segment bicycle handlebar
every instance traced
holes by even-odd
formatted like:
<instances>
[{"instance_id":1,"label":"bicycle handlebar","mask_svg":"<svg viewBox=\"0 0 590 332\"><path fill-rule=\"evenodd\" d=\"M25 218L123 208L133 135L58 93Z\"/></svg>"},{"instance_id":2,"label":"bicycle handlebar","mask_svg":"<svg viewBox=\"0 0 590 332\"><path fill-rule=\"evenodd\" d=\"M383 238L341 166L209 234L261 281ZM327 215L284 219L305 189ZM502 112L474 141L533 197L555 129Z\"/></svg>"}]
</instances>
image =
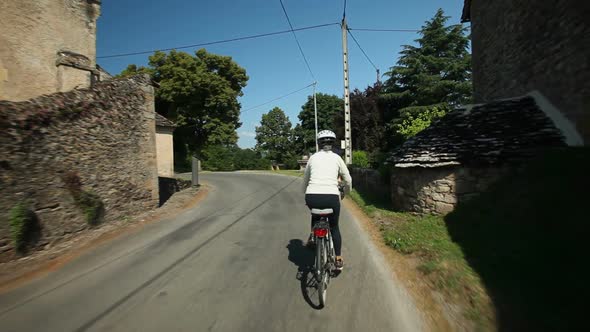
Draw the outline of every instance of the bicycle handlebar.
<instances>
[{"instance_id":1,"label":"bicycle handlebar","mask_svg":"<svg viewBox=\"0 0 590 332\"><path fill-rule=\"evenodd\" d=\"M344 185L339 184L338 186L339 192L340 190L340 196L342 200L345 196L345 189Z\"/></svg>"}]
</instances>

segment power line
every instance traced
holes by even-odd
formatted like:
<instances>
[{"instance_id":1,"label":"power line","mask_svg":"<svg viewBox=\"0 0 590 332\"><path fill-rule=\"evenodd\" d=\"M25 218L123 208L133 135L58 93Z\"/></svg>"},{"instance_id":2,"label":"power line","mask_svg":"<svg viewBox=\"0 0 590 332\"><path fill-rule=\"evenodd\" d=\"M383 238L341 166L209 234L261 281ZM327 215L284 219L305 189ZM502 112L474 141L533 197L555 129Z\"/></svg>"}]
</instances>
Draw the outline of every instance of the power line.
<instances>
[{"instance_id":1,"label":"power line","mask_svg":"<svg viewBox=\"0 0 590 332\"><path fill-rule=\"evenodd\" d=\"M314 85L316 83L314 82L302 88L297 90L281 96L258 105L241 111L241 113L242 113L255 109L273 102L281 99L299 92L308 88Z\"/></svg>"},{"instance_id":2,"label":"power line","mask_svg":"<svg viewBox=\"0 0 590 332\"><path fill-rule=\"evenodd\" d=\"M231 42L258 38L288 33L296 31L306 30L324 27L334 25L338 25L341 23L329 23L325 24L310 26L294 29L261 34L248 36L239 37L228 39L216 41L197 44L176 47L144 51L126 53L109 55L96 57L101 59L108 58L122 57L135 55L148 54L153 53L157 51L166 51L198 47L211 45Z\"/></svg>"},{"instance_id":3,"label":"power line","mask_svg":"<svg viewBox=\"0 0 590 332\"><path fill-rule=\"evenodd\" d=\"M351 29L353 28L347 30L351 31L349 30L358 31L363 31L382 32L418 32L421 30L417 29L375 29L359 28Z\"/></svg>"},{"instance_id":4,"label":"power line","mask_svg":"<svg viewBox=\"0 0 590 332\"><path fill-rule=\"evenodd\" d=\"M349 28L349 30L363 31L378 32L419 32L422 30L418 29L384 29L364 28L354 28L356 29ZM458 26L460 27L469 29L471 27L469 26L464 26L461 24L454 24L447 27L453 27Z\"/></svg>"},{"instance_id":5,"label":"power line","mask_svg":"<svg viewBox=\"0 0 590 332\"><path fill-rule=\"evenodd\" d=\"M375 70L379 71L379 69L377 67L369 57L362 47L361 46L350 30L349 28L348 31L348 32L354 41L366 58L375 69Z\"/></svg>"},{"instance_id":6,"label":"power line","mask_svg":"<svg viewBox=\"0 0 590 332\"><path fill-rule=\"evenodd\" d=\"M304 53L296 35L290 20L282 0L279 0L284 13L292 32L299 49L300 52L311 75L315 82L315 77L312 71L308 61Z\"/></svg>"}]
</instances>

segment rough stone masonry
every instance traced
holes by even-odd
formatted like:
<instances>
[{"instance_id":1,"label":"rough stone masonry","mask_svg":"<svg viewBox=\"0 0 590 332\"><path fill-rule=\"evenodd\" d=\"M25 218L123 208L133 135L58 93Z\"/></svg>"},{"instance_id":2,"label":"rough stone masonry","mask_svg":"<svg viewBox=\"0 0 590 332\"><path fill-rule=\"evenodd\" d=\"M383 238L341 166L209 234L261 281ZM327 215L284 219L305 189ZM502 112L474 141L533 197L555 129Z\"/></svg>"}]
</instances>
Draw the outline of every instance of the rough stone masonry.
<instances>
[{"instance_id":1,"label":"rough stone masonry","mask_svg":"<svg viewBox=\"0 0 590 332\"><path fill-rule=\"evenodd\" d=\"M64 181L67 175L75 174L81 180L81 189L98 197L104 205L104 222L158 206L158 183L156 157L154 95L148 76L137 76L130 78L102 82L91 88L52 94L21 102L0 101L0 263L17 257L11 240L9 222L9 211L20 202L27 202L38 218L41 228L41 236L32 249L41 249L58 241L68 238L89 227L84 214Z\"/></svg>"}]
</instances>

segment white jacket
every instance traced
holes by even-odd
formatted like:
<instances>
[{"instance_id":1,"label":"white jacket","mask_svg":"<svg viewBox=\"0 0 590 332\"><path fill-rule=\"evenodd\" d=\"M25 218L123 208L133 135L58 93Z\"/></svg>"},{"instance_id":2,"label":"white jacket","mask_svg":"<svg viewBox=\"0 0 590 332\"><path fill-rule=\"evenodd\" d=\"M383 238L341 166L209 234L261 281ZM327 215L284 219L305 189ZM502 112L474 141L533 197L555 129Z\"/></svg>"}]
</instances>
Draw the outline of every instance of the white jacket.
<instances>
[{"instance_id":1,"label":"white jacket","mask_svg":"<svg viewBox=\"0 0 590 332\"><path fill-rule=\"evenodd\" d=\"M324 151L322 150L312 155L308 161L305 171L303 181L303 189L306 194L329 194L340 195L338 187L338 177L340 176L349 189L352 187L352 179L348 170L342 158L337 154L330 151Z\"/></svg>"}]
</instances>

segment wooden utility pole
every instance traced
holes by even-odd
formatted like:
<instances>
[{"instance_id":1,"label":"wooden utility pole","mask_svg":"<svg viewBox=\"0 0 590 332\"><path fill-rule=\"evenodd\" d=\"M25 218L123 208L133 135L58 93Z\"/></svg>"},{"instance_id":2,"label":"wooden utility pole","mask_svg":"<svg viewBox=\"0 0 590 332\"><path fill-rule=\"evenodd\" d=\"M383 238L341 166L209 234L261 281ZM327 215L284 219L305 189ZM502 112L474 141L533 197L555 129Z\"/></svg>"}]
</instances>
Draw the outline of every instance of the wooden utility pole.
<instances>
[{"instance_id":1,"label":"wooden utility pole","mask_svg":"<svg viewBox=\"0 0 590 332\"><path fill-rule=\"evenodd\" d=\"M352 152L351 129L351 115L350 111L349 88L349 78L348 57L347 34L348 30L346 20L344 16L341 24L342 32L343 61L344 71L344 104L345 138L345 158L344 160L347 165L352 165Z\"/></svg>"}]
</instances>

